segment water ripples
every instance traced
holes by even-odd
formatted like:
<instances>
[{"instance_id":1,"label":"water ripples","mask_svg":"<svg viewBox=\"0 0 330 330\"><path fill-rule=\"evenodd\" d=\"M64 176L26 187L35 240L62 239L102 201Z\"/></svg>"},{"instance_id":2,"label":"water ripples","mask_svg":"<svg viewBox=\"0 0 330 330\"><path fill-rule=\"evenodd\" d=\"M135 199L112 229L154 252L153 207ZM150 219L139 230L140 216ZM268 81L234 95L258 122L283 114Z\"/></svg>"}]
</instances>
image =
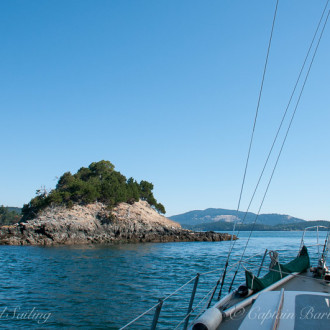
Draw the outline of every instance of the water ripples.
<instances>
[{"instance_id":1,"label":"water ripples","mask_svg":"<svg viewBox=\"0 0 330 330\"><path fill-rule=\"evenodd\" d=\"M224 267L230 242L185 242L181 243L131 244L110 246L56 247L55 248L0 246L0 261L1 265L0 278L0 328L40 329L53 328L118 329L155 304L159 298L164 297L174 291L197 274ZM284 248L288 250L288 256L279 260L284 262L297 255L301 234L300 232L256 232L250 242L246 257L263 252L265 248ZM161 314L159 329L171 329L183 318L187 310L193 285L193 281L178 294L165 301ZM218 271L201 278L195 300L197 303L214 285L220 274ZM153 313L149 313L129 329L150 329ZM241 251L245 243L243 232L242 239L237 242L234 250L232 263L239 260ZM236 284L244 280L244 271L237 278ZM224 291L228 290L228 283L225 284ZM255 259L260 263L261 256ZM233 268L228 277L235 272ZM310 240L309 235L306 240Z\"/></svg>"}]
</instances>

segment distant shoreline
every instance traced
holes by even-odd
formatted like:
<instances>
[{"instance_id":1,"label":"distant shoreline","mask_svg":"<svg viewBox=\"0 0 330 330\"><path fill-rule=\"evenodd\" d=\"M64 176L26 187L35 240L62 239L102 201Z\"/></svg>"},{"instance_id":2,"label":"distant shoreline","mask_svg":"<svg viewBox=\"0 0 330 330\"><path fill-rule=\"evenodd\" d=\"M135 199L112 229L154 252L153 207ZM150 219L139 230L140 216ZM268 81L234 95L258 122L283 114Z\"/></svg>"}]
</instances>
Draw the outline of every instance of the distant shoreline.
<instances>
[{"instance_id":1,"label":"distant shoreline","mask_svg":"<svg viewBox=\"0 0 330 330\"><path fill-rule=\"evenodd\" d=\"M304 231L304 229L308 227L319 226L323 226L328 228L319 227L319 231L327 231L330 226L330 221L305 221L300 223L285 225L268 226L266 225L258 225L253 226L248 224L246 225L236 225L235 230L244 231L252 231L250 230L257 231ZM231 232L233 229L233 225L230 226L226 224L224 227L221 223L211 224L213 223L208 223L208 224L192 226L182 224L182 227L188 229L198 231L208 231L210 230L218 232Z\"/></svg>"}]
</instances>

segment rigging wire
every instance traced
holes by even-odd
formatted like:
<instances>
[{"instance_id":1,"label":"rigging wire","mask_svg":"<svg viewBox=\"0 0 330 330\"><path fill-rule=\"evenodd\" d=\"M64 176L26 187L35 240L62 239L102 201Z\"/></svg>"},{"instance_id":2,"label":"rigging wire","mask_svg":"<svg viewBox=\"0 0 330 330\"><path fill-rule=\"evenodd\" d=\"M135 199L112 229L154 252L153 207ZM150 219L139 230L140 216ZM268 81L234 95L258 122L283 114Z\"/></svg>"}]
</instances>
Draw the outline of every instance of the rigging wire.
<instances>
[{"instance_id":1,"label":"rigging wire","mask_svg":"<svg viewBox=\"0 0 330 330\"><path fill-rule=\"evenodd\" d=\"M264 202L270 186L272 180L279 161L281 155L286 141L296 113L299 104L312 66L319 46L321 40L329 17L330 12L329 10L326 18L321 32L316 46L307 72L298 98L290 121L284 138L279 152L274 166L264 194L262 200L251 229L239 263L236 271L232 280L230 288L231 289L238 271L239 266L240 266L251 237L253 231L257 220L259 216ZM324 12L321 16L323 17ZM328 5L329 0L326 5Z\"/></svg>"},{"instance_id":2,"label":"rigging wire","mask_svg":"<svg viewBox=\"0 0 330 330\"><path fill-rule=\"evenodd\" d=\"M279 0L277 0L273 17L272 25L268 45L266 57L263 72L259 93L256 110L254 120L252 131L249 144L248 152L246 160L245 166L242 183L239 196L238 204L236 212L237 216L236 220L234 221L229 250L226 262L224 271L222 275L220 290L219 294L218 299L220 298L225 278L230 256L233 248L234 247L233 238L235 231L238 215L245 183L248 166L252 147L254 136L260 105L263 89L268 63L269 56L271 47L276 18L277 16L277 12ZM217 287L220 283L220 277L216 286L215 290L216 292ZM211 300L210 298L210 304L213 297L215 292L213 292Z\"/></svg>"},{"instance_id":3,"label":"rigging wire","mask_svg":"<svg viewBox=\"0 0 330 330\"><path fill-rule=\"evenodd\" d=\"M327 0L327 2L325 6L313 37L301 68L297 79L292 92L288 103L285 111L282 118L278 129L274 139L266 160L264 165L253 193L248 206L247 211L246 209L242 222L243 224L254 198L267 165L278 137L283 124L290 106L297 87L309 56L320 26L327 8L328 4L330 0ZM240 232L240 230L237 230L237 236ZM233 245L235 245L236 241L234 241Z\"/></svg>"},{"instance_id":4,"label":"rigging wire","mask_svg":"<svg viewBox=\"0 0 330 330\"><path fill-rule=\"evenodd\" d=\"M255 129L257 121L260 105L264 82L267 69L268 62L270 51L272 40L274 28L276 19L279 0L277 0L273 19L271 31L268 46L265 62L263 72L261 83L256 110L255 115L249 146L245 166L239 197L238 203L236 211L237 215L239 211L243 192L246 178L247 170L249 162L252 146L254 137ZM233 232L234 234L236 224L236 220L234 223ZM232 244L232 240L231 238L231 242Z\"/></svg>"},{"instance_id":5,"label":"rigging wire","mask_svg":"<svg viewBox=\"0 0 330 330\"><path fill-rule=\"evenodd\" d=\"M288 103L285 111L283 115L279 126L271 147L264 165L253 193L249 203L246 211L242 220L242 223L244 223L248 212L253 201L263 175L266 168L274 147L277 140L287 114L288 110L290 106L297 87L301 77L311 51L313 45L317 35L329 2L328 0L325 6L313 37L306 55L302 66L292 92ZM238 271L239 265L233 278L228 292L230 292L235 278ZM237 237L241 231L237 230ZM236 245L234 240L233 247Z\"/></svg>"},{"instance_id":6,"label":"rigging wire","mask_svg":"<svg viewBox=\"0 0 330 330\"><path fill-rule=\"evenodd\" d=\"M237 263L238 267L243 263L269 269L268 267L255 265L246 261L241 261L244 255L256 222L258 218L265 199L274 174L284 146L294 118L302 95L313 63L329 17L330 12L329 10L327 15L312 58L307 72L293 113L283 141L278 155L270 178L260 206L251 230L242 255L240 261L235 263L229 270L233 269ZM257 109L251 138L246 166L245 168L243 181L237 211L238 212L244 185L245 178L250 154L257 117L261 96L262 90L267 64L276 15L278 3L279 0L277 0L275 12L267 55L262 81L262 85L260 90ZM314 35L313 39L295 85L285 112L273 143L271 149L272 150L277 139L278 135L291 102L305 65L319 28L321 22L327 7L330 0L327 0L327 2L318 25L317 30ZM220 279L219 279L215 287L211 289L191 312L178 324L176 328L181 325L184 320L193 313L202 302L213 292L209 301L211 303L213 297L219 283ZM153 306L120 329L124 329L158 306L159 302ZM195 276L175 291L163 299L164 302L182 289L196 278ZM235 240L230 248L225 268L222 274L225 274L228 266L228 261L231 253L236 241ZM269 159L271 151L268 155L265 165L256 187L252 198L253 198ZM201 275L205 275L219 270L217 268L216 270L210 271L200 274ZM329 229L328 227L327 238L325 244L326 245L329 238ZM248 211L247 209L244 218L244 220ZM256 254L248 259L260 254ZM252 201L251 199L249 206L251 205ZM236 221L235 220L234 227L235 228ZM301 275L293 275L297 277ZM196 320L200 314L194 319ZM221 289L219 295L221 295ZM235 274L236 276L237 270ZM232 243L232 236L231 241Z\"/></svg>"},{"instance_id":7,"label":"rigging wire","mask_svg":"<svg viewBox=\"0 0 330 330\"><path fill-rule=\"evenodd\" d=\"M257 119L259 111L264 82L267 69L268 62L269 56L272 40L275 23L277 14L277 11L279 0L277 0L272 25L271 32L268 45L267 53L265 62L264 67L261 84L259 92L258 100L256 110L253 127L249 145L247 158L246 161L243 178L240 192L238 204L237 209L237 213L239 210L241 201L245 182L249 160L251 152L252 146L255 130Z\"/></svg>"}]
</instances>

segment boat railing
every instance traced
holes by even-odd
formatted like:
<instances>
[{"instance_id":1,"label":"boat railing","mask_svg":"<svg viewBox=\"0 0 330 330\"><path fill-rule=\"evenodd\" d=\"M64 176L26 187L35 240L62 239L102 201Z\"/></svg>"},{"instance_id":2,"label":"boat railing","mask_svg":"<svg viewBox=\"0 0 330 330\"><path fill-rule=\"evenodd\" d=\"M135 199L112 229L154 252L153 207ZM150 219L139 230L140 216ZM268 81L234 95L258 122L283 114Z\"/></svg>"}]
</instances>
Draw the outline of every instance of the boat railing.
<instances>
[{"instance_id":1,"label":"boat railing","mask_svg":"<svg viewBox=\"0 0 330 330\"><path fill-rule=\"evenodd\" d=\"M319 247L322 246L323 246L323 251L322 253L325 257L327 253L327 247L329 240L330 228L325 226L319 225L317 225L315 226L306 227L303 232L300 245L300 249L305 243L304 242L305 235L307 231L313 229L315 232L315 229L317 234L316 237L317 243L313 246L317 246L317 249L318 259L320 259L320 251ZM326 239L324 244L320 244L319 241L319 228L322 228L327 229L327 234Z\"/></svg>"},{"instance_id":2,"label":"boat railing","mask_svg":"<svg viewBox=\"0 0 330 330\"><path fill-rule=\"evenodd\" d=\"M217 268L203 273L198 273L174 291L163 298L159 298L157 303L119 329L121 330L126 329L148 314L154 313L151 328L152 330L156 329L163 306L168 300L179 293L190 284L193 283L193 285L187 310L183 318L173 329L176 329L183 325L184 330L188 328L189 321L191 316L195 315L193 322L202 314L210 303L213 297L213 293L217 286L218 285L213 285L211 289L207 291L205 295L194 305L197 289L201 278L212 273L218 273L220 277L225 267L221 268ZM257 271L258 277L262 270L268 271L270 266L264 266L264 261L268 251L267 249L262 253L257 253L241 261L234 262L227 270L228 273L234 270L235 266L242 264L243 268L249 268L249 270ZM319 237L317 237L317 244L305 245L308 247L319 247L324 245L319 243ZM309 229L319 227L327 228L323 226L312 226L305 229ZM288 249L276 249L277 252L288 251ZM253 261L255 257L261 257L257 260ZM305 235L305 230L302 239L302 243ZM299 276L298 274L293 276Z\"/></svg>"},{"instance_id":3,"label":"boat railing","mask_svg":"<svg viewBox=\"0 0 330 330\"><path fill-rule=\"evenodd\" d=\"M194 302L197 290L198 285L200 278L213 273L217 273L221 274L225 268L221 268L217 268L203 273L198 273L173 292L164 297L159 299L157 303L139 315L127 324L120 328L120 330L126 329L148 314L154 313L151 328L152 330L156 329L161 311L164 303L172 297L176 295L193 282L193 286L186 314L185 313L184 318L172 329L176 329L182 325L184 330L188 328L189 319L193 314L197 314L194 319L195 321L203 312L209 304L212 293L216 287L215 285L199 300L194 307ZM245 259L245 261L250 261L254 258L259 257L264 255L264 253L257 253ZM239 260L230 266L227 271L230 272L239 264ZM257 265L258 268L261 265Z\"/></svg>"}]
</instances>

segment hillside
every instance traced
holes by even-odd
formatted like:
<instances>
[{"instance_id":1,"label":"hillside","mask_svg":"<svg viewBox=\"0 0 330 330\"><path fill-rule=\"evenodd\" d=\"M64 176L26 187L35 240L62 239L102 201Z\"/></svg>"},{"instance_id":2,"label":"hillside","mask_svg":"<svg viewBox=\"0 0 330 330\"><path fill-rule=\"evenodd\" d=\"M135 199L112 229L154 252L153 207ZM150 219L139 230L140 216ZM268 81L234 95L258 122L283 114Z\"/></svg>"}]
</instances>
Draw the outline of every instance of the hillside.
<instances>
[{"instance_id":1,"label":"hillside","mask_svg":"<svg viewBox=\"0 0 330 330\"><path fill-rule=\"evenodd\" d=\"M2 205L0 205L0 226L3 225L10 225L16 223L20 220L21 216L21 210L20 208L12 207L6 207Z\"/></svg>"},{"instance_id":2,"label":"hillside","mask_svg":"<svg viewBox=\"0 0 330 330\"><path fill-rule=\"evenodd\" d=\"M197 210L184 213L179 215L171 216L170 219L180 223L184 227L191 227L204 224L210 224L207 226L213 228L212 224L220 221L223 227L227 227L232 228L232 223L236 220L238 214L238 223L242 222L245 216L245 212L238 212L238 213L234 210L211 208L204 210ZM304 222L305 220L289 216L290 215L272 214L260 214L257 221L258 224L272 226L279 225L294 224ZM244 224L250 224L254 222L256 217L256 213L248 212L244 221ZM211 230L217 230L216 228Z\"/></svg>"},{"instance_id":3,"label":"hillside","mask_svg":"<svg viewBox=\"0 0 330 330\"><path fill-rule=\"evenodd\" d=\"M318 220L320 221L305 221L296 223L288 224L280 224L272 226L270 225L264 225L256 223L254 227L253 224L236 224L236 230L243 231L249 231L253 229L255 231L284 231L303 230L308 227L319 225L317 226L321 226L330 227L330 222L328 221ZM192 230L209 231L209 230L216 231L222 231L231 232L233 228L233 223L226 222L220 221L212 223L208 223L197 225L192 226L186 225L183 227ZM322 228L319 230L327 230Z\"/></svg>"},{"instance_id":4,"label":"hillside","mask_svg":"<svg viewBox=\"0 0 330 330\"><path fill-rule=\"evenodd\" d=\"M23 208L16 207L12 207L8 206L5 208L9 211L12 211L18 214L19 215L21 215L22 209Z\"/></svg>"}]
</instances>

